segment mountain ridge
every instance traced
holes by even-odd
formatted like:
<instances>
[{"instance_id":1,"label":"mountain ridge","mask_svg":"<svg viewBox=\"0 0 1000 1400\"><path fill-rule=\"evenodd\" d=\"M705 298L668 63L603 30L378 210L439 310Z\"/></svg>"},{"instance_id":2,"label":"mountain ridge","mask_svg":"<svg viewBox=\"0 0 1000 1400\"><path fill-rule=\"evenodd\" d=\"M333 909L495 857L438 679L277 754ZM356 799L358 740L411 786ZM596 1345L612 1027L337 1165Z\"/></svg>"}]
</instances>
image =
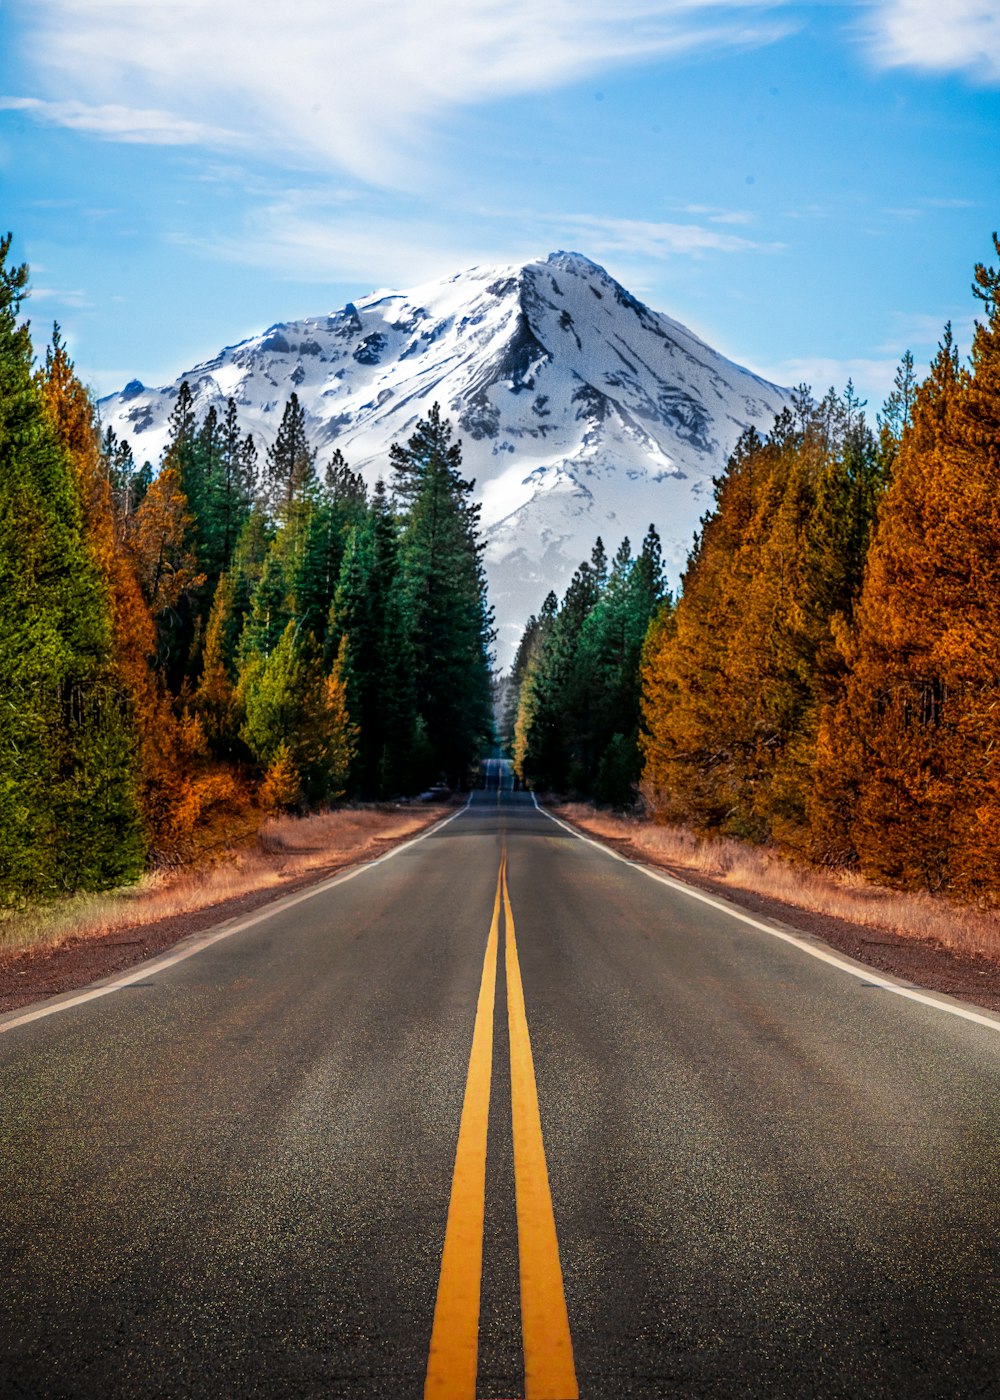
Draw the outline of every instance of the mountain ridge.
<instances>
[{"instance_id":1,"label":"mountain ridge","mask_svg":"<svg viewBox=\"0 0 1000 1400\"><path fill-rule=\"evenodd\" d=\"M388 471L390 442L404 441L435 400L456 425L466 474L475 478L487 543L486 566L500 634L500 660L508 661L526 617L553 587L559 593L600 532L612 550L626 533L636 544L651 521L659 528L670 573L677 575L717 474L743 429L751 424L766 432L790 393L735 364L666 313L653 311L584 254L562 251L522 263L472 267L403 292L383 288L328 315L275 324L203 361L169 385L151 390L136 380L99 402L102 422L130 441L137 460L158 458L166 439L167 421L179 383L187 378L198 415L234 397L241 425L264 445L272 442L291 391L299 395L319 459L337 447L370 484Z\"/></svg>"}]
</instances>

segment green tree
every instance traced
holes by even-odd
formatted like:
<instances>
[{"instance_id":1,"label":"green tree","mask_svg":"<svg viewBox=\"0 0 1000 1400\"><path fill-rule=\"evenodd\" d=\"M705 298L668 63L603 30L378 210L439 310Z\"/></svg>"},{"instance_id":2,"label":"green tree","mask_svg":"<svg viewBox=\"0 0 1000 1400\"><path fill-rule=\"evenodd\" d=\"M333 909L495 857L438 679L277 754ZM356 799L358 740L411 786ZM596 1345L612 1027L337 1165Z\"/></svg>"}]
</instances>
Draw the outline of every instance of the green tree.
<instances>
[{"instance_id":1,"label":"green tree","mask_svg":"<svg viewBox=\"0 0 1000 1400\"><path fill-rule=\"evenodd\" d=\"M434 770L444 773L454 785L462 781L471 762L491 738L493 725L490 647L493 637L491 612L487 602L478 506L470 500L474 484L461 476L461 446L452 440L452 429L434 404L427 418L419 422L406 447L394 444L390 453L394 471L394 490L403 510L404 521L400 549L402 572L401 594L413 653L413 672L418 714L423 722Z\"/></svg>"},{"instance_id":2,"label":"green tree","mask_svg":"<svg viewBox=\"0 0 1000 1400\"><path fill-rule=\"evenodd\" d=\"M532 722L524 735L524 749L520 761L522 778L536 787L558 791L579 790L585 785L585 773L591 753L590 710L591 695L581 645L585 625L600 596L602 566L607 567L602 543L598 541L591 562L583 562L575 573L557 613L540 646L531 679Z\"/></svg>"},{"instance_id":3,"label":"green tree","mask_svg":"<svg viewBox=\"0 0 1000 1400\"><path fill-rule=\"evenodd\" d=\"M134 877L144 853L127 708L116 689L111 665L112 633L108 594L86 539L81 503L69 455L45 402L42 384L33 377L29 327L19 317L28 277L26 266L8 266L12 236L0 237L0 899L8 901L75 888L99 888Z\"/></svg>"},{"instance_id":4,"label":"green tree","mask_svg":"<svg viewBox=\"0 0 1000 1400\"><path fill-rule=\"evenodd\" d=\"M273 773L275 761L286 751L285 768L291 763L307 800L311 803L338 800L345 790L357 732L349 719L339 661L328 676L324 673L320 651L311 635L297 636L294 622L290 622L270 656L253 655L241 674L240 687L244 721L242 737L261 767Z\"/></svg>"},{"instance_id":5,"label":"green tree","mask_svg":"<svg viewBox=\"0 0 1000 1400\"><path fill-rule=\"evenodd\" d=\"M292 514L295 504L314 477L315 453L309 442L305 413L298 399L297 394L293 392L286 404L275 441L267 450L264 483L266 501L273 518L286 522Z\"/></svg>"},{"instance_id":6,"label":"green tree","mask_svg":"<svg viewBox=\"0 0 1000 1400\"><path fill-rule=\"evenodd\" d=\"M375 488L370 509L349 536L333 610L331 634L344 638L344 670L348 708L359 729L353 777L353 787L364 797L382 797L411 790L420 777L416 772L417 720L413 657L402 598L398 531L381 480Z\"/></svg>"}]
</instances>

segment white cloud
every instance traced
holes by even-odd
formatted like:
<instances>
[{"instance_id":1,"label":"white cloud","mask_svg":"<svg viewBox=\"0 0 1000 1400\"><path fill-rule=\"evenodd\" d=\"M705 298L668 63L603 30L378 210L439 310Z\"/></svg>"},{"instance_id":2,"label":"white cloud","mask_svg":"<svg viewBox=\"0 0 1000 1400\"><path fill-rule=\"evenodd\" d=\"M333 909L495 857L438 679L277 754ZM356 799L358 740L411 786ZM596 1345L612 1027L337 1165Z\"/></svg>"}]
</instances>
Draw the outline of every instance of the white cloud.
<instances>
[{"instance_id":1,"label":"white cloud","mask_svg":"<svg viewBox=\"0 0 1000 1400\"><path fill-rule=\"evenodd\" d=\"M112 103L90 104L75 100L49 101L33 98L0 97L0 110L14 110L23 111L41 121L119 141L159 145L184 145L229 142L236 140L235 134L159 110L140 109Z\"/></svg>"},{"instance_id":2,"label":"white cloud","mask_svg":"<svg viewBox=\"0 0 1000 1400\"><path fill-rule=\"evenodd\" d=\"M174 234L174 241L208 256L268 270L272 276L301 282L406 288L475 264L514 263L541 256L559 248L576 247L590 256L614 260L617 275L641 293L652 266L672 257L698 257L713 253L771 253L784 245L756 242L717 228L694 223L632 221L586 214L565 215L506 209L463 210L461 219L448 213L426 213L426 206L401 211L395 201L370 193L294 189L271 192L254 207L238 234L202 230Z\"/></svg>"},{"instance_id":3,"label":"white cloud","mask_svg":"<svg viewBox=\"0 0 1000 1400\"><path fill-rule=\"evenodd\" d=\"M909 67L928 72L964 71L987 83L1000 82L1000 9L995 0L872 0L866 26L875 60L885 67Z\"/></svg>"},{"instance_id":4,"label":"white cloud","mask_svg":"<svg viewBox=\"0 0 1000 1400\"><path fill-rule=\"evenodd\" d=\"M850 378L861 398L867 400L867 411L872 420L881 407L892 387L899 358L859 357L840 359L829 357L816 356L791 358L767 366L753 365L755 372L776 383L788 386L805 383L811 387L814 397L821 398L831 386L838 392L842 392Z\"/></svg>"},{"instance_id":5,"label":"white cloud","mask_svg":"<svg viewBox=\"0 0 1000 1400\"><path fill-rule=\"evenodd\" d=\"M297 281L334 284L351 283L361 288L378 286L407 287L476 263L512 261L520 254L481 226L413 212L403 218L397 211L379 207L380 200L338 203L307 191L291 190L263 201L251 212L243 229L236 235L178 234L174 241L227 261L267 269L272 276ZM518 246L524 256L532 256L536 249L525 244Z\"/></svg>"},{"instance_id":6,"label":"white cloud","mask_svg":"<svg viewBox=\"0 0 1000 1400\"><path fill-rule=\"evenodd\" d=\"M222 146L234 128L257 149L296 152L297 159L344 168L372 183L412 185L423 138L435 121L456 107L549 88L619 65L707 47L743 46L773 41L789 30L773 17L782 0L620 0L611 8L602 0L339 0L213 0L35 0L24 48L25 66L34 67L47 102L24 107L38 116L129 140L204 139Z\"/></svg>"},{"instance_id":7,"label":"white cloud","mask_svg":"<svg viewBox=\"0 0 1000 1400\"><path fill-rule=\"evenodd\" d=\"M92 307L93 303L83 290L65 290L34 286L30 286L28 298L31 304L45 301L54 302L59 305L75 309L83 309Z\"/></svg>"},{"instance_id":8,"label":"white cloud","mask_svg":"<svg viewBox=\"0 0 1000 1400\"><path fill-rule=\"evenodd\" d=\"M693 204L685 206L683 212L693 215L707 218L712 223L726 225L743 226L752 225L755 221L755 217L750 211L722 209L712 206Z\"/></svg>"},{"instance_id":9,"label":"white cloud","mask_svg":"<svg viewBox=\"0 0 1000 1400\"><path fill-rule=\"evenodd\" d=\"M581 214L563 216L559 221L561 226L581 235L588 240L588 248L600 253L624 253L660 259L672 255L697 256L706 252L716 252L781 251L784 245L777 243L764 243L692 223L688 224L664 221L645 221L603 217Z\"/></svg>"},{"instance_id":10,"label":"white cloud","mask_svg":"<svg viewBox=\"0 0 1000 1400\"><path fill-rule=\"evenodd\" d=\"M929 356L933 354L943 335L945 325L950 319L955 340L960 350L971 345L975 324L975 315L965 308L950 315L946 311L937 315L928 313L893 313L891 326L885 340L876 349L881 353L894 354L898 358L908 349L915 352L926 351Z\"/></svg>"}]
</instances>

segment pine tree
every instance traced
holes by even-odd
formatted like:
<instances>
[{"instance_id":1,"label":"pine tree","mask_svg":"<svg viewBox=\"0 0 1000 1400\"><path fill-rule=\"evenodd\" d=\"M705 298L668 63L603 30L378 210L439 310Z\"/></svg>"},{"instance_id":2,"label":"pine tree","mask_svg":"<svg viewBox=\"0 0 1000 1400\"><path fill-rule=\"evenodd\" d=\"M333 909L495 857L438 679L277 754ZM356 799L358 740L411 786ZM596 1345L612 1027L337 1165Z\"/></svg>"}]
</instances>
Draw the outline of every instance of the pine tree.
<instances>
[{"instance_id":1,"label":"pine tree","mask_svg":"<svg viewBox=\"0 0 1000 1400\"><path fill-rule=\"evenodd\" d=\"M651 619L669 597L664 584L660 539L651 523L638 557L633 561L628 540L623 541L615 557L607 586L586 623L581 643L588 660L592 691L593 745L591 769L587 774L587 792L603 802L621 806L631 802L640 777L641 761L638 744L640 712L640 659Z\"/></svg>"},{"instance_id":2,"label":"pine tree","mask_svg":"<svg viewBox=\"0 0 1000 1400\"><path fill-rule=\"evenodd\" d=\"M174 810L185 798L186 772L183 741L161 680L151 665L157 649L155 624L142 592L130 538L122 536L123 522L114 502L115 480L108 470L108 449L118 445L107 437L99 444L93 405L76 376L58 334L54 336L41 382L48 413L69 456L83 510L84 537L109 597L112 635L109 677L130 718L129 769L134 775L147 833L155 848L162 849L174 822ZM128 475L124 475L124 492L131 491ZM119 463L125 454L117 451Z\"/></svg>"},{"instance_id":3,"label":"pine tree","mask_svg":"<svg viewBox=\"0 0 1000 1400\"><path fill-rule=\"evenodd\" d=\"M240 697L245 718L242 737L262 768L271 772L284 744L306 799L312 803L337 800L344 792L357 733L348 715L340 666L337 662L329 676L324 674L320 652L312 637L298 638L294 622L290 622L270 656L253 655L240 675Z\"/></svg>"},{"instance_id":4,"label":"pine tree","mask_svg":"<svg viewBox=\"0 0 1000 1400\"><path fill-rule=\"evenodd\" d=\"M911 422L905 427L871 553L850 652L850 671L842 701L825 716L816 803L817 828L835 814L848 836L832 854L844 860L856 855L864 872L891 883L992 897L1000 870L1000 720L1000 604L1000 320L997 307L1000 273L981 265L976 270L976 288L986 305L987 319L975 328L971 373L960 368L949 326L928 376L915 395Z\"/></svg>"},{"instance_id":5,"label":"pine tree","mask_svg":"<svg viewBox=\"0 0 1000 1400\"><path fill-rule=\"evenodd\" d=\"M284 740L279 743L266 770L259 794L260 805L268 813L291 812L300 804L302 796L301 784L289 744Z\"/></svg>"},{"instance_id":6,"label":"pine tree","mask_svg":"<svg viewBox=\"0 0 1000 1400\"><path fill-rule=\"evenodd\" d=\"M264 486L268 508L275 519L286 521L290 518L296 501L314 477L315 452L309 444L305 413L294 391L286 404L275 442L267 451Z\"/></svg>"},{"instance_id":7,"label":"pine tree","mask_svg":"<svg viewBox=\"0 0 1000 1400\"><path fill-rule=\"evenodd\" d=\"M490 646L493 638L491 614L487 603L478 507L470 501L474 483L461 478L461 446L452 440L452 430L435 404L426 419L419 422L406 447L393 445L394 490L405 511L400 551L406 632L412 641L414 681L418 713L424 724L435 770L444 773L453 785L463 781L468 767L492 735Z\"/></svg>"},{"instance_id":8,"label":"pine tree","mask_svg":"<svg viewBox=\"0 0 1000 1400\"><path fill-rule=\"evenodd\" d=\"M794 409L779 416L766 440L745 433L717 486L716 509L705 521L687 570L674 626L659 628L644 662L646 783L654 804L664 813L746 838L803 849L809 842L809 815L821 712L843 686L844 662L837 640L850 626L860 587L870 533L884 483L882 461L851 384L841 397L832 392L811 408L800 391Z\"/></svg>"},{"instance_id":9,"label":"pine tree","mask_svg":"<svg viewBox=\"0 0 1000 1400\"><path fill-rule=\"evenodd\" d=\"M519 782L526 783L530 780L525 764L528 758L530 737L537 711L536 683L553 624L558 612L558 599L551 590L544 601L537 618L530 621L518 650L515 667L518 678L516 692L516 713L513 726L512 753L514 772Z\"/></svg>"},{"instance_id":10,"label":"pine tree","mask_svg":"<svg viewBox=\"0 0 1000 1400\"><path fill-rule=\"evenodd\" d=\"M112 428L108 427L103 436L100 449L104 472L109 483L118 536L121 541L126 537L136 510L144 497L152 480L152 466L147 460L141 468L137 468L130 445L126 439L119 439Z\"/></svg>"},{"instance_id":11,"label":"pine tree","mask_svg":"<svg viewBox=\"0 0 1000 1400\"><path fill-rule=\"evenodd\" d=\"M231 755L237 727L233 657L227 644L234 607L234 583L230 576L223 574L216 589L205 635L202 669L194 699L196 711L200 717L208 743L217 755Z\"/></svg>"},{"instance_id":12,"label":"pine tree","mask_svg":"<svg viewBox=\"0 0 1000 1400\"><path fill-rule=\"evenodd\" d=\"M170 689L179 693L186 674L192 637L192 619L205 577L198 571L196 558L190 544L191 518L178 470L166 462L151 485L136 513L132 546L138 578L148 607L156 624L158 666Z\"/></svg>"},{"instance_id":13,"label":"pine tree","mask_svg":"<svg viewBox=\"0 0 1000 1400\"><path fill-rule=\"evenodd\" d=\"M230 567L239 536L250 514L256 494L256 450L251 436L241 439L235 400L230 397L227 402L226 413L221 426L219 445L220 467L213 521L218 572L223 572Z\"/></svg>"},{"instance_id":14,"label":"pine tree","mask_svg":"<svg viewBox=\"0 0 1000 1400\"><path fill-rule=\"evenodd\" d=\"M7 265L12 238L0 238L0 899L7 901L74 888L97 888L133 877L142 862L142 841L130 764L129 720L110 673L112 634L108 595L85 537L83 515L71 464L32 372L29 328L18 315L27 284L27 268Z\"/></svg>"},{"instance_id":15,"label":"pine tree","mask_svg":"<svg viewBox=\"0 0 1000 1400\"><path fill-rule=\"evenodd\" d=\"M343 638L343 669L349 710L359 729L352 787L364 797L383 797L412 790L419 778L414 770L417 721L412 652L402 604L398 530L380 480L375 489L370 509L349 537L333 609L330 635Z\"/></svg>"},{"instance_id":16,"label":"pine tree","mask_svg":"<svg viewBox=\"0 0 1000 1400\"><path fill-rule=\"evenodd\" d=\"M588 676L581 666L581 640L586 622L600 595L600 574L586 561L576 571L540 650L533 673L531 689L532 721L526 733L521 769L524 779L536 787L561 792L583 788L590 751ZM603 545L599 552L595 546L595 561L600 565Z\"/></svg>"}]
</instances>

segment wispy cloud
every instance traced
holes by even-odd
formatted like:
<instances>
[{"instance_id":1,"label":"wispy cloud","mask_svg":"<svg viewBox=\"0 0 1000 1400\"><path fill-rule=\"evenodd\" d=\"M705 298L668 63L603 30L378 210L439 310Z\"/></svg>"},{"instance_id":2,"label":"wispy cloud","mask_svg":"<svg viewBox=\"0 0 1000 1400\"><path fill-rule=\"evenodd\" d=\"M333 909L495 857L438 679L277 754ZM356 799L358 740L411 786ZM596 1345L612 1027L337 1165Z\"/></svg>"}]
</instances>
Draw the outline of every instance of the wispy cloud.
<instances>
[{"instance_id":1,"label":"wispy cloud","mask_svg":"<svg viewBox=\"0 0 1000 1400\"><path fill-rule=\"evenodd\" d=\"M888 334L877 349L880 353L893 354L898 359L907 349L916 352L924 351L929 357L941 340L946 323L950 321L955 339L960 349L971 345L975 324L975 315L964 307L950 315L946 311L938 315L923 313L894 313Z\"/></svg>"},{"instance_id":2,"label":"wispy cloud","mask_svg":"<svg viewBox=\"0 0 1000 1400\"><path fill-rule=\"evenodd\" d=\"M84 309L92 307L93 303L85 291L79 289L69 290L35 286L31 286L29 293L29 303L49 302L69 308L78 309Z\"/></svg>"},{"instance_id":3,"label":"wispy cloud","mask_svg":"<svg viewBox=\"0 0 1000 1400\"><path fill-rule=\"evenodd\" d=\"M855 388L867 402L869 414L873 417L880 409L892 387L900 357L861 356L841 359L830 357L815 356L791 358L768 365L754 365L755 371L773 382L786 385L808 384L818 399L831 387L841 393L850 379Z\"/></svg>"},{"instance_id":4,"label":"wispy cloud","mask_svg":"<svg viewBox=\"0 0 1000 1400\"><path fill-rule=\"evenodd\" d=\"M788 385L806 382L818 397L831 386L840 392L851 378L861 395L867 399L871 416L880 409L892 387L903 353L908 350L914 354L918 375L922 376L937 350L946 322L951 321L955 341L961 355L967 353L971 347L976 318L964 308L950 316L946 311L939 314L894 312L882 342L870 347L870 354L846 358L823 356L794 357L764 365L754 364L755 371L775 382Z\"/></svg>"},{"instance_id":5,"label":"wispy cloud","mask_svg":"<svg viewBox=\"0 0 1000 1400\"><path fill-rule=\"evenodd\" d=\"M684 207L683 212L692 215L707 218L709 222L723 225L746 226L755 223L755 217L751 212L743 210L729 210L707 205L692 204Z\"/></svg>"},{"instance_id":6,"label":"wispy cloud","mask_svg":"<svg viewBox=\"0 0 1000 1400\"><path fill-rule=\"evenodd\" d=\"M176 234L174 241L198 250L201 254L268 270L269 274L293 281L334 284L353 283L360 288L377 286L407 287L478 262L509 261L515 256L503 238L493 238L489 229L470 221L462 224L415 209L402 215L398 209L381 207L379 199L339 203L309 191L289 190L256 204L239 232L219 235L212 231ZM535 250L524 243L519 250L529 257Z\"/></svg>"},{"instance_id":7,"label":"wispy cloud","mask_svg":"<svg viewBox=\"0 0 1000 1400\"><path fill-rule=\"evenodd\" d=\"M564 216L560 221L563 227L587 239L588 247L599 253L625 253L657 259L675 255L698 256L708 252L738 253L747 252L777 252L782 250L783 244L761 242L696 223L682 223L666 221L645 221L577 214Z\"/></svg>"},{"instance_id":8,"label":"wispy cloud","mask_svg":"<svg viewBox=\"0 0 1000 1400\"><path fill-rule=\"evenodd\" d=\"M22 111L43 122L90 133L112 140L158 145L182 145L231 143L240 139L232 131L173 115L162 110L136 108L115 103L89 104L76 100L47 101L35 98L0 96L0 110Z\"/></svg>"},{"instance_id":9,"label":"wispy cloud","mask_svg":"<svg viewBox=\"0 0 1000 1400\"><path fill-rule=\"evenodd\" d=\"M612 8L600 0L411 0L284 0L216 0L211 6L184 0L36 0L24 53L27 67L33 67L42 93L19 99L35 116L126 140L198 140L224 146L234 130L258 149L294 151L298 158L346 169L372 183L408 185L424 137L438 119L454 108L551 88L609 68L699 49L732 48L774 42L791 27L778 14L785 0L621 0Z\"/></svg>"},{"instance_id":10,"label":"wispy cloud","mask_svg":"<svg viewBox=\"0 0 1000 1400\"><path fill-rule=\"evenodd\" d=\"M875 60L885 67L908 67L927 72L963 71L986 83L1000 83L1000 8L994 0L894 0L869 0L869 12L865 26Z\"/></svg>"},{"instance_id":11,"label":"wispy cloud","mask_svg":"<svg viewBox=\"0 0 1000 1400\"><path fill-rule=\"evenodd\" d=\"M511 263L542 255L561 247L577 247L591 256L615 258L620 275L643 280L639 270L675 257L701 257L715 253L772 253L784 245L759 242L699 223L633 221L582 213L566 215L522 209L463 211L460 219L446 210L430 212L422 202L401 211L396 201L372 192L348 191L319 192L307 188L272 191L255 204L239 233L219 233L209 229L175 234L173 240L208 256L262 268L288 280L335 284L407 287L472 264Z\"/></svg>"}]
</instances>

